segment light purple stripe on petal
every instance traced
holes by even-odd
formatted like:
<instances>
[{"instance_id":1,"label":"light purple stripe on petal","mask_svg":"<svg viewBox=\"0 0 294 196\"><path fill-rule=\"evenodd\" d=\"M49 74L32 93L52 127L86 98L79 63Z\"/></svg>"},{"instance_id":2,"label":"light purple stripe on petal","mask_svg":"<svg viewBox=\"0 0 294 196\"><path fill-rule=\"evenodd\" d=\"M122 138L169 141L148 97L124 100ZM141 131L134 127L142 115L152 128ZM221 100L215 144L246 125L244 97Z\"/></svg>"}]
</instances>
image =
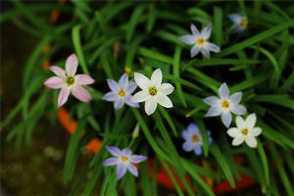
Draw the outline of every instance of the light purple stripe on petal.
<instances>
[{"instance_id":1,"label":"light purple stripe on petal","mask_svg":"<svg viewBox=\"0 0 294 196\"><path fill-rule=\"evenodd\" d=\"M112 166L117 164L118 163L118 159L116 157L112 157L107 159L103 162L104 167L105 166Z\"/></svg>"},{"instance_id":2,"label":"light purple stripe on petal","mask_svg":"<svg viewBox=\"0 0 294 196\"><path fill-rule=\"evenodd\" d=\"M82 85L86 85L93 84L95 80L93 78L86 74L78 74L75 76L78 84Z\"/></svg>"},{"instance_id":3,"label":"light purple stripe on petal","mask_svg":"<svg viewBox=\"0 0 294 196\"><path fill-rule=\"evenodd\" d=\"M147 157L142 155L132 155L131 158L131 162L137 164L143 161L147 160Z\"/></svg>"},{"instance_id":4,"label":"light purple stripe on petal","mask_svg":"<svg viewBox=\"0 0 294 196\"><path fill-rule=\"evenodd\" d=\"M72 93L74 96L75 97L79 100L83 102L89 102L91 100L91 96L87 90L84 87L77 85L72 89Z\"/></svg>"},{"instance_id":5,"label":"light purple stripe on petal","mask_svg":"<svg viewBox=\"0 0 294 196\"><path fill-rule=\"evenodd\" d=\"M126 174L127 168L124 164L117 164L116 171L117 178L120 179Z\"/></svg>"},{"instance_id":6,"label":"light purple stripe on petal","mask_svg":"<svg viewBox=\"0 0 294 196\"><path fill-rule=\"evenodd\" d=\"M119 80L119 85L121 88L126 89L128 86L128 75L127 74L123 74Z\"/></svg>"},{"instance_id":7,"label":"light purple stripe on petal","mask_svg":"<svg viewBox=\"0 0 294 196\"><path fill-rule=\"evenodd\" d=\"M51 71L59 77L64 78L65 78L65 71L61 68L57 66L51 66L49 67L50 71Z\"/></svg>"},{"instance_id":8,"label":"light purple stripe on petal","mask_svg":"<svg viewBox=\"0 0 294 196\"><path fill-rule=\"evenodd\" d=\"M138 177L138 169L136 168L137 167L132 164L131 163L128 167L128 169L134 176Z\"/></svg>"},{"instance_id":9,"label":"light purple stripe on petal","mask_svg":"<svg viewBox=\"0 0 294 196\"><path fill-rule=\"evenodd\" d=\"M130 81L128 86L127 91L129 94L132 94L135 90L137 87L136 83L132 81Z\"/></svg>"},{"instance_id":10,"label":"light purple stripe on petal","mask_svg":"<svg viewBox=\"0 0 294 196\"><path fill-rule=\"evenodd\" d=\"M48 88L57 89L62 88L64 86L64 82L61 78L54 76L52 77L51 77L44 82L44 85L48 87Z\"/></svg>"},{"instance_id":11,"label":"light purple stripe on petal","mask_svg":"<svg viewBox=\"0 0 294 196\"><path fill-rule=\"evenodd\" d=\"M196 155L201 155L202 153L202 149L200 145L196 145L194 148L194 151Z\"/></svg>"},{"instance_id":12,"label":"light purple stripe on petal","mask_svg":"<svg viewBox=\"0 0 294 196\"><path fill-rule=\"evenodd\" d=\"M109 79L107 79L107 83L109 87L112 91L117 92L121 89L120 88L116 81Z\"/></svg>"},{"instance_id":13,"label":"light purple stripe on petal","mask_svg":"<svg viewBox=\"0 0 294 196\"><path fill-rule=\"evenodd\" d=\"M123 107L124 103L123 100L119 99L118 99L116 100L115 101L114 106L115 110L117 110Z\"/></svg>"},{"instance_id":14,"label":"light purple stripe on petal","mask_svg":"<svg viewBox=\"0 0 294 196\"><path fill-rule=\"evenodd\" d=\"M103 97L102 99L106 100L107 101L112 101L110 102L117 100L118 99L118 95L115 93L111 91L111 92L106 93Z\"/></svg>"},{"instance_id":15,"label":"light purple stripe on petal","mask_svg":"<svg viewBox=\"0 0 294 196\"><path fill-rule=\"evenodd\" d=\"M118 148L114 146L107 146L106 148L108 152L109 152L113 155L116 156L120 156L121 154L121 150Z\"/></svg>"}]
</instances>

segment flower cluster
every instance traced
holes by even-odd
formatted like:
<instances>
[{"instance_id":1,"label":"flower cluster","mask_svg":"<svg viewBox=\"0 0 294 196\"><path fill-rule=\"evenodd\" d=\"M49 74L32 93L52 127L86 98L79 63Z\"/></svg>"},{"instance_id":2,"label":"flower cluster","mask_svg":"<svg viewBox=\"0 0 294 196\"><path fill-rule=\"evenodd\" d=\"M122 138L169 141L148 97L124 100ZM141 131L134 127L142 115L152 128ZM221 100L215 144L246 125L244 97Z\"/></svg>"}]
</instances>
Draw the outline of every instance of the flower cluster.
<instances>
[{"instance_id":1,"label":"flower cluster","mask_svg":"<svg viewBox=\"0 0 294 196\"><path fill-rule=\"evenodd\" d=\"M150 78L140 73L134 72L134 80L129 80L128 74L123 74L117 82L112 79L107 79L107 83L110 91L104 95L102 99L109 102L113 102L115 110L119 110L125 105L139 109L139 103L144 102L144 110L148 116L155 112L158 104L166 108L173 108L172 100L168 96L176 89L169 83L163 82L163 75L161 69L155 69ZM246 108L240 104L242 96L242 92L237 92L231 95L227 84L223 82L218 91L218 96L211 96L202 100L211 107L204 117L210 117L221 116L221 120L227 129L227 134L233 138L232 145L237 146L244 142L250 147L256 147L257 143L256 138L262 131L259 127L255 127L256 121L256 114L250 114L244 120L241 116L247 112ZM56 76L51 77L43 83L48 87L54 89L60 89L58 100L58 107L63 106L67 101L70 93L79 100L83 102L89 102L92 98L86 86L94 83L94 79L90 76L86 74L76 74L78 66L78 60L75 54L71 54L67 59L65 63L65 70L57 66L52 66L49 68ZM106 150L114 156L103 161L103 166L116 166L116 174L118 179L121 179L128 171L135 176L138 176L138 170L136 164L146 160L147 156L133 154L130 148L120 149L114 146L107 146ZM191 57L195 57L199 52L208 59L210 56L210 52L220 53L220 47L208 41L212 31L211 25L204 27L200 32L195 25L191 24L191 28L192 34L185 35L179 38L186 44L193 45L191 52ZM188 152L192 151L197 155L201 155L204 138L199 129L195 123L190 123L182 133L182 137L185 141L182 146L183 150ZM233 27L239 31L247 29L248 19L239 15L234 14L229 17L234 23ZM237 115L236 120L236 127L230 127L232 123L233 115ZM209 145L212 141L210 131L206 131ZM138 86L140 90L135 92Z\"/></svg>"}]
</instances>

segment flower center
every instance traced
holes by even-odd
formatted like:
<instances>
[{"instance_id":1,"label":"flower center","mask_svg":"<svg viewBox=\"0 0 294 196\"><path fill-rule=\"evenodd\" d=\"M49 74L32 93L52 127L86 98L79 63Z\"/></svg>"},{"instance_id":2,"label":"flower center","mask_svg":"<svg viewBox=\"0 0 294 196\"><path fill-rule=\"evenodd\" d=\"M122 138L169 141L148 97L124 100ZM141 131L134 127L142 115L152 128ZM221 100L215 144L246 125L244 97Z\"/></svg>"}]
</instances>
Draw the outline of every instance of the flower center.
<instances>
[{"instance_id":1,"label":"flower center","mask_svg":"<svg viewBox=\"0 0 294 196\"><path fill-rule=\"evenodd\" d=\"M71 76L69 76L65 79L67 80L65 81L68 86L70 86L74 84L75 80L75 78Z\"/></svg>"},{"instance_id":2,"label":"flower center","mask_svg":"<svg viewBox=\"0 0 294 196\"><path fill-rule=\"evenodd\" d=\"M148 91L150 92L148 93L152 96L155 96L156 95L158 91L156 87L154 86L150 87L149 87Z\"/></svg>"},{"instance_id":3,"label":"flower center","mask_svg":"<svg viewBox=\"0 0 294 196\"><path fill-rule=\"evenodd\" d=\"M244 136L248 136L247 135L249 131L248 128L243 128L241 131L241 132Z\"/></svg>"},{"instance_id":4,"label":"flower center","mask_svg":"<svg viewBox=\"0 0 294 196\"><path fill-rule=\"evenodd\" d=\"M197 134L193 134L192 137L192 143L196 143L199 142L200 139Z\"/></svg>"},{"instance_id":5,"label":"flower center","mask_svg":"<svg viewBox=\"0 0 294 196\"><path fill-rule=\"evenodd\" d=\"M221 107L224 109L229 109L230 107L230 102L226 99L224 99L221 103Z\"/></svg>"},{"instance_id":6,"label":"flower center","mask_svg":"<svg viewBox=\"0 0 294 196\"><path fill-rule=\"evenodd\" d=\"M122 88L118 93L118 94L120 97L124 97L126 94L124 90Z\"/></svg>"},{"instance_id":7,"label":"flower center","mask_svg":"<svg viewBox=\"0 0 294 196\"><path fill-rule=\"evenodd\" d=\"M196 42L196 45L201 47L202 46L206 43L206 39L205 39L202 37L198 37L195 42Z\"/></svg>"},{"instance_id":8,"label":"flower center","mask_svg":"<svg viewBox=\"0 0 294 196\"><path fill-rule=\"evenodd\" d=\"M129 160L130 159L126 156L121 156L120 158L122 162L127 163Z\"/></svg>"},{"instance_id":9,"label":"flower center","mask_svg":"<svg viewBox=\"0 0 294 196\"><path fill-rule=\"evenodd\" d=\"M240 24L240 26L244 29L246 29L248 25L248 20L246 18L242 18L244 19L241 19Z\"/></svg>"}]
</instances>

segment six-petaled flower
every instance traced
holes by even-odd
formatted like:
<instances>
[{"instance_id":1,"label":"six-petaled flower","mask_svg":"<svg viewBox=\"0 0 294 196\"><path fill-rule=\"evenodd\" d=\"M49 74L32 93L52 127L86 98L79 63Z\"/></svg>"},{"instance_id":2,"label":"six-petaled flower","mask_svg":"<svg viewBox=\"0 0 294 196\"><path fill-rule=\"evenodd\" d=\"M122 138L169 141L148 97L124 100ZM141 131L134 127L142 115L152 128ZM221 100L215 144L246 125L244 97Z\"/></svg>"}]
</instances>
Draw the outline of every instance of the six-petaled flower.
<instances>
[{"instance_id":1,"label":"six-petaled flower","mask_svg":"<svg viewBox=\"0 0 294 196\"><path fill-rule=\"evenodd\" d=\"M233 27L232 27L235 31L240 32L241 32L247 29L248 27L248 18L245 16L240 15L242 14L231 14L230 16L229 14L229 18L233 23Z\"/></svg>"}]
</instances>

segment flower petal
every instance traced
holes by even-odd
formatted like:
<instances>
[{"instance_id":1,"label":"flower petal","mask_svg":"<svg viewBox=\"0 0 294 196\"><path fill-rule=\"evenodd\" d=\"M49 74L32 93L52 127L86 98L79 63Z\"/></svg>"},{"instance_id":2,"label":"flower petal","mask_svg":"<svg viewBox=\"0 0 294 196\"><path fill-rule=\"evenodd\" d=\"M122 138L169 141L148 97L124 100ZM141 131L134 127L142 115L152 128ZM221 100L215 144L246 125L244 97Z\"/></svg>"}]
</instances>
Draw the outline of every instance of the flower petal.
<instances>
[{"instance_id":1,"label":"flower petal","mask_svg":"<svg viewBox=\"0 0 294 196\"><path fill-rule=\"evenodd\" d=\"M242 96L242 92L237 92L233 94L230 96L231 103L232 102L236 104L238 104L241 100Z\"/></svg>"},{"instance_id":2,"label":"flower petal","mask_svg":"<svg viewBox=\"0 0 294 196\"><path fill-rule=\"evenodd\" d=\"M262 133L262 129L258 127L256 127L252 129L252 134L253 136L257 136L261 134Z\"/></svg>"},{"instance_id":3,"label":"flower petal","mask_svg":"<svg viewBox=\"0 0 294 196\"><path fill-rule=\"evenodd\" d=\"M201 37L202 36L206 39L208 39L211 35L212 27L210 23L209 25L208 25L202 29L201 33Z\"/></svg>"},{"instance_id":4,"label":"flower petal","mask_svg":"<svg viewBox=\"0 0 294 196\"><path fill-rule=\"evenodd\" d=\"M211 106L217 106L218 104L219 98L215 96L210 96L202 100L205 102L205 103Z\"/></svg>"},{"instance_id":5,"label":"flower petal","mask_svg":"<svg viewBox=\"0 0 294 196\"><path fill-rule=\"evenodd\" d=\"M134 79L136 83L141 89L145 89L149 87L151 83L151 82L147 77L140 73L135 72L134 75Z\"/></svg>"},{"instance_id":6,"label":"flower petal","mask_svg":"<svg viewBox=\"0 0 294 196\"><path fill-rule=\"evenodd\" d=\"M120 88L116 81L115 81L111 79L107 79L107 83L110 89L114 92L118 92L120 89Z\"/></svg>"},{"instance_id":7,"label":"flower petal","mask_svg":"<svg viewBox=\"0 0 294 196\"><path fill-rule=\"evenodd\" d=\"M191 134L188 130L184 130L183 132L182 130L182 138L186 140L189 140L191 138Z\"/></svg>"},{"instance_id":8,"label":"flower petal","mask_svg":"<svg viewBox=\"0 0 294 196\"><path fill-rule=\"evenodd\" d=\"M233 147L234 146L237 146L244 142L244 138L242 137L235 137L232 142Z\"/></svg>"},{"instance_id":9,"label":"flower petal","mask_svg":"<svg viewBox=\"0 0 294 196\"><path fill-rule=\"evenodd\" d=\"M172 108L173 106L173 104L169 97L168 97L165 95L161 95L157 97L157 100L158 104L159 104L164 107L168 108Z\"/></svg>"},{"instance_id":10,"label":"flower petal","mask_svg":"<svg viewBox=\"0 0 294 196\"><path fill-rule=\"evenodd\" d=\"M191 23L190 28L192 32L192 34L197 35L199 35L199 32L197 28L193 23L192 25Z\"/></svg>"},{"instance_id":11,"label":"flower petal","mask_svg":"<svg viewBox=\"0 0 294 196\"><path fill-rule=\"evenodd\" d=\"M102 99L107 101L111 101L111 102L116 100L119 99L116 93L115 93L111 91L107 93L102 97Z\"/></svg>"},{"instance_id":12,"label":"flower petal","mask_svg":"<svg viewBox=\"0 0 294 196\"><path fill-rule=\"evenodd\" d=\"M65 75L65 71L61 68L57 66L51 66L49 67L50 71L51 71L59 77L61 78L65 78L66 76Z\"/></svg>"},{"instance_id":13,"label":"flower petal","mask_svg":"<svg viewBox=\"0 0 294 196\"><path fill-rule=\"evenodd\" d=\"M118 179L120 179L126 174L127 168L124 164L117 164L116 171L117 180Z\"/></svg>"},{"instance_id":14,"label":"flower petal","mask_svg":"<svg viewBox=\"0 0 294 196\"><path fill-rule=\"evenodd\" d=\"M78 84L81 85L86 85L93 84L95 81L93 78L86 74L77 74L75 77L77 81Z\"/></svg>"},{"instance_id":15,"label":"flower petal","mask_svg":"<svg viewBox=\"0 0 294 196\"><path fill-rule=\"evenodd\" d=\"M133 99L133 97L131 96L127 96L125 99L125 103L130 106L133 107L138 108L139 107L139 103L138 102L134 102Z\"/></svg>"},{"instance_id":16,"label":"flower petal","mask_svg":"<svg viewBox=\"0 0 294 196\"><path fill-rule=\"evenodd\" d=\"M220 47L215 44L211 43L207 43L205 47L206 47L207 50L217 53L220 52Z\"/></svg>"},{"instance_id":17,"label":"flower petal","mask_svg":"<svg viewBox=\"0 0 294 196\"><path fill-rule=\"evenodd\" d=\"M228 129L227 133L229 136L234 138L235 137L241 136L240 135L240 130L236 128L232 128Z\"/></svg>"},{"instance_id":18,"label":"flower petal","mask_svg":"<svg viewBox=\"0 0 294 196\"><path fill-rule=\"evenodd\" d=\"M162 81L162 73L161 69L157 68L159 69L157 69L152 73L151 80L158 89L161 85Z\"/></svg>"},{"instance_id":19,"label":"flower petal","mask_svg":"<svg viewBox=\"0 0 294 196\"><path fill-rule=\"evenodd\" d=\"M206 58L210 58L210 53L208 49L204 47L203 47L199 49L201 50L200 51L202 55Z\"/></svg>"},{"instance_id":20,"label":"flower petal","mask_svg":"<svg viewBox=\"0 0 294 196\"><path fill-rule=\"evenodd\" d=\"M194 147L192 143L187 141L185 142L184 142L182 147L184 151L188 152L193 150L193 146Z\"/></svg>"},{"instance_id":21,"label":"flower petal","mask_svg":"<svg viewBox=\"0 0 294 196\"><path fill-rule=\"evenodd\" d=\"M227 98L225 99L229 98L229 94L230 92L228 87L226 83L222 83L222 84L219 89L218 92L219 96L222 98Z\"/></svg>"},{"instance_id":22,"label":"flower petal","mask_svg":"<svg viewBox=\"0 0 294 196\"><path fill-rule=\"evenodd\" d=\"M60 93L59 91L58 102L58 107L60 107L66 103L70 94L70 90L67 88L61 88Z\"/></svg>"},{"instance_id":23,"label":"flower petal","mask_svg":"<svg viewBox=\"0 0 294 196\"><path fill-rule=\"evenodd\" d=\"M135 82L131 81L130 81L128 86L126 90L129 94L132 94L135 90L137 88L137 84Z\"/></svg>"},{"instance_id":24,"label":"flower petal","mask_svg":"<svg viewBox=\"0 0 294 196\"><path fill-rule=\"evenodd\" d=\"M106 146L107 151L109 152L114 156L120 156L121 154L121 150L118 148L114 146Z\"/></svg>"},{"instance_id":25,"label":"flower petal","mask_svg":"<svg viewBox=\"0 0 294 196\"><path fill-rule=\"evenodd\" d=\"M239 104L237 105L232 104L234 105L231 107L231 110L234 114L241 115L245 114L247 112L246 108L242 105Z\"/></svg>"},{"instance_id":26,"label":"flower petal","mask_svg":"<svg viewBox=\"0 0 294 196\"><path fill-rule=\"evenodd\" d=\"M128 167L128 169L130 172L131 173L135 176L138 177L138 169L136 168L137 167L132 164L129 164Z\"/></svg>"},{"instance_id":27,"label":"flower petal","mask_svg":"<svg viewBox=\"0 0 294 196\"><path fill-rule=\"evenodd\" d=\"M77 70L78 62L77 56L74 54L73 54L69 56L66 61L65 68L67 74L71 76L74 76Z\"/></svg>"},{"instance_id":28,"label":"flower petal","mask_svg":"<svg viewBox=\"0 0 294 196\"><path fill-rule=\"evenodd\" d=\"M242 117L241 116L237 116L235 121L238 128L244 128L245 123Z\"/></svg>"},{"instance_id":29,"label":"flower petal","mask_svg":"<svg viewBox=\"0 0 294 196\"><path fill-rule=\"evenodd\" d=\"M124 103L124 101L120 99L117 99L114 103L114 109L117 110L123 107Z\"/></svg>"},{"instance_id":30,"label":"flower petal","mask_svg":"<svg viewBox=\"0 0 294 196\"><path fill-rule=\"evenodd\" d=\"M128 76L125 72L125 74L123 74L119 80L119 82L118 82L120 87L124 89L127 89L129 81L128 83Z\"/></svg>"},{"instance_id":31,"label":"flower petal","mask_svg":"<svg viewBox=\"0 0 294 196\"><path fill-rule=\"evenodd\" d=\"M228 17L233 23L238 24L241 22L242 18L243 17L239 14L230 14Z\"/></svg>"},{"instance_id":32,"label":"flower petal","mask_svg":"<svg viewBox=\"0 0 294 196\"><path fill-rule=\"evenodd\" d=\"M121 152L122 152L121 155L124 156L128 156L130 158L129 156L133 155L132 154L132 153L131 149L127 147L128 148L124 148Z\"/></svg>"},{"instance_id":33,"label":"flower petal","mask_svg":"<svg viewBox=\"0 0 294 196\"><path fill-rule=\"evenodd\" d=\"M202 149L200 145L196 145L194 148L194 153L197 155L201 155L202 153Z\"/></svg>"},{"instance_id":34,"label":"flower petal","mask_svg":"<svg viewBox=\"0 0 294 196\"><path fill-rule=\"evenodd\" d=\"M194 35L183 35L185 36L181 36L180 39L180 40L186 44L192 45L193 43L194 45L195 37Z\"/></svg>"},{"instance_id":35,"label":"flower petal","mask_svg":"<svg viewBox=\"0 0 294 196\"><path fill-rule=\"evenodd\" d=\"M143 161L147 160L147 157L142 155L132 155L131 158L131 162L137 164Z\"/></svg>"},{"instance_id":36,"label":"flower petal","mask_svg":"<svg viewBox=\"0 0 294 196\"><path fill-rule=\"evenodd\" d=\"M200 48L199 47L195 45L195 46L192 47L190 53L191 58L192 58L197 55L200 51Z\"/></svg>"},{"instance_id":37,"label":"flower petal","mask_svg":"<svg viewBox=\"0 0 294 196\"><path fill-rule=\"evenodd\" d=\"M112 166L117 164L118 163L118 159L116 157L112 157L107 159L103 162L104 167L105 166Z\"/></svg>"},{"instance_id":38,"label":"flower petal","mask_svg":"<svg viewBox=\"0 0 294 196\"><path fill-rule=\"evenodd\" d=\"M247 117L245 122L247 124L245 125L252 129L255 125L256 123L256 115L257 114L253 113L251 114L248 116Z\"/></svg>"},{"instance_id":39,"label":"flower petal","mask_svg":"<svg viewBox=\"0 0 294 196\"><path fill-rule=\"evenodd\" d=\"M154 99L148 99L147 101L146 99L145 106L145 111L147 115L150 115L154 113L156 109L157 105L157 101L156 103Z\"/></svg>"},{"instance_id":40,"label":"flower petal","mask_svg":"<svg viewBox=\"0 0 294 196\"><path fill-rule=\"evenodd\" d=\"M141 102L145 101L150 98L150 96L147 91L143 90L138 92L132 97L132 100L135 102Z\"/></svg>"},{"instance_id":41,"label":"flower petal","mask_svg":"<svg viewBox=\"0 0 294 196\"><path fill-rule=\"evenodd\" d=\"M79 100L83 102L89 102L92 98L88 91L83 87L79 85L76 85L72 90L72 92L73 96L77 98Z\"/></svg>"},{"instance_id":42,"label":"flower petal","mask_svg":"<svg viewBox=\"0 0 294 196\"><path fill-rule=\"evenodd\" d=\"M222 112L222 110L218 107L210 107L208 111L205 115L205 117L210 117L219 116Z\"/></svg>"},{"instance_id":43,"label":"flower petal","mask_svg":"<svg viewBox=\"0 0 294 196\"><path fill-rule=\"evenodd\" d=\"M232 116L230 112L226 112L222 114L221 117L223 124L228 128L230 125L232 121Z\"/></svg>"},{"instance_id":44,"label":"flower petal","mask_svg":"<svg viewBox=\"0 0 294 196\"><path fill-rule=\"evenodd\" d=\"M190 133L191 134L199 134L199 130L198 126L194 123L190 123L187 128L187 129Z\"/></svg>"},{"instance_id":45,"label":"flower petal","mask_svg":"<svg viewBox=\"0 0 294 196\"><path fill-rule=\"evenodd\" d=\"M169 83L162 83L162 84L159 89L159 90L162 94L167 95L171 94L174 90L175 88Z\"/></svg>"},{"instance_id":46,"label":"flower petal","mask_svg":"<svg viewBox=\"0 0 294 196\"><path fill-rule=\"evenodd\" d=\"M57 89L62 88L64 86L64 82L61 78L54 76L52 77L51 77L44 82L44 85L48 87L48 88Z\"/></svg>"},{"instance_id":47,"label":"flower petal","mask_svg":"<svg viewBox=\"0 0 294 196\"><path fill-rule=\"evenodd\" d=\"M252 148L256 148L257 146L257 141L255 137L247 137L245 140L246 144L250 147Z\"/></svg>"}]
</instances>

